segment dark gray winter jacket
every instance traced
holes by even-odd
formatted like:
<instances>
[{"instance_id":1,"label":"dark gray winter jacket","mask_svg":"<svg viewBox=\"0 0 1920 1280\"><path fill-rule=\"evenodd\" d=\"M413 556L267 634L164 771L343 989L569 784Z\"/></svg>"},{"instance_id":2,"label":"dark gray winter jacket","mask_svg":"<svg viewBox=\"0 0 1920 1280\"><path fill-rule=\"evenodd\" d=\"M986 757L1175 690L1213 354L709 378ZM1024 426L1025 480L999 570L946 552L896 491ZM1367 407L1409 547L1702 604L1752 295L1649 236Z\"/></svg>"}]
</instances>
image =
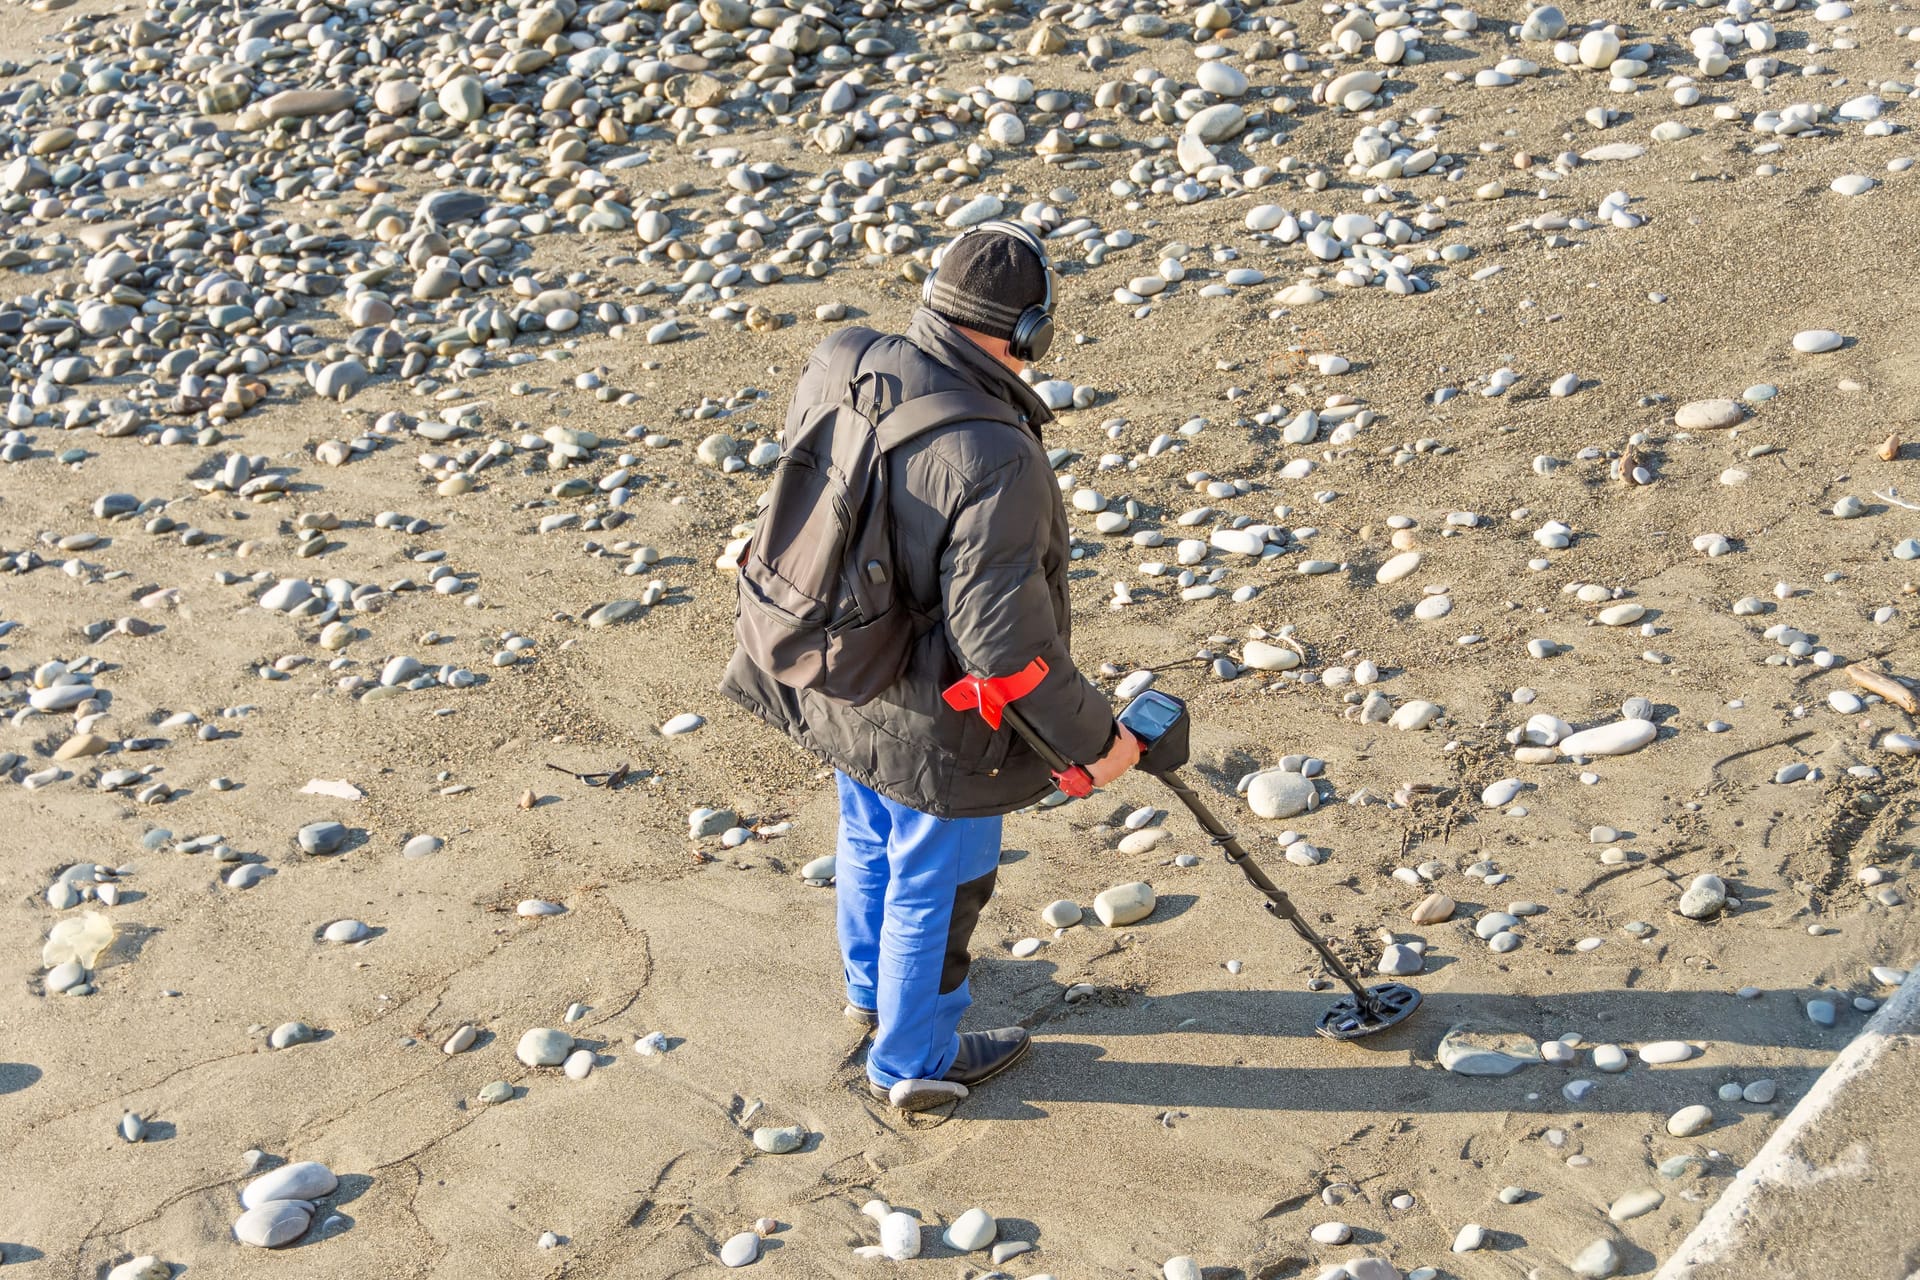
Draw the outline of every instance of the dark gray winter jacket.
<instances>
[{"instance_id":1,"label":"dark gray winter jacket","mask_svg":"<svg viewBox=\"0 0 1920 1280\"><path fill-rule=\"evenodd\" d=\"M1037 801L1053 789L1046 766L1007 726L992 731L977 712L957 712L943 700L942 692L964 673L990 678L1016 673L1041 656L1052 670L1043 683L1019 703L1031 724L1067 759L1087 764L1101 756L1113 737L1113 712L1103 696L1080 675L1069 655L1069 533L1064 506L1038 434L1052 414L1027 386L936 313L916 310L906 335L881 337L860 360L860 373L877 375L879 412L920 394L973 388L1003 400L1026 418L1026 429L991 421L954 423L911 438L887 454L898 580L914 608L939 620L918 639L903 676L888 692L859 707L778 683L736 651L720 687L729 697L845 773L901 804L945 818L998 815ZM841 389L824 387L824 366L816 353L800 374L788 422L822 399L838 399Z\"/></svg>"}]
</instances>

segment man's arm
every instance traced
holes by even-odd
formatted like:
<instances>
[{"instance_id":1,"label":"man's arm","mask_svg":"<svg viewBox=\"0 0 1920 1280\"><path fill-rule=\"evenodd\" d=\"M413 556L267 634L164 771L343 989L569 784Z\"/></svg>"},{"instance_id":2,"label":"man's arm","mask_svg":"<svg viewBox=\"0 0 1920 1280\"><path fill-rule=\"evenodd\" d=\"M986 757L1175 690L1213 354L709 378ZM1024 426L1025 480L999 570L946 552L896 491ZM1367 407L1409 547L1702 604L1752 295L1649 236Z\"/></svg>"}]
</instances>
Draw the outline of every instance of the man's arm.
<instances>
[{"instance_id":1,"label":"man's arm","mask_svg":"<svg viewBox=\"0 0 1920 1280\"><path fill-rule=\"evenodd\" d=\"M1052 514L1061 500L1049 474L1026 452L976 484L957 513L940 567L949 643L968 673L990 679L1017 673L1039 656L1047 662L1050 674L1019 703L1026 717L1054 748L1071 761L1088 765L1106 754L1116 729L1113 712L1103 696L1078 673L1056 622L1042 558L1051 535Z\"/></svg>"}]
</instances>

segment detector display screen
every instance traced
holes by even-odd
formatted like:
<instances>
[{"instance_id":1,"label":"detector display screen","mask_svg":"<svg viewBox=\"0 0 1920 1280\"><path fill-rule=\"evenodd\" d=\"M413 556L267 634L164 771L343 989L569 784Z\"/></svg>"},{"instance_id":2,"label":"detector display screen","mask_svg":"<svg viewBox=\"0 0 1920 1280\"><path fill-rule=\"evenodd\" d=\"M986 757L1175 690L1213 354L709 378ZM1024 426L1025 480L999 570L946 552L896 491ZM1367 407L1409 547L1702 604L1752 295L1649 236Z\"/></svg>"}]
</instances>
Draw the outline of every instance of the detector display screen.
<instances>
[{"instance_id":1,"label":"detector display screen","mask_svg":"<svg viewBox=\"0 0 1920 1280\"><path fill-rule=\"evenodd\" d=\"M1120 722L1137 736L1149 742L1156 740L1177 723L1185 710L1184 706L1173 698L1149 690L1138 696L1122 713Z\"/></svg>"}]
</instances>

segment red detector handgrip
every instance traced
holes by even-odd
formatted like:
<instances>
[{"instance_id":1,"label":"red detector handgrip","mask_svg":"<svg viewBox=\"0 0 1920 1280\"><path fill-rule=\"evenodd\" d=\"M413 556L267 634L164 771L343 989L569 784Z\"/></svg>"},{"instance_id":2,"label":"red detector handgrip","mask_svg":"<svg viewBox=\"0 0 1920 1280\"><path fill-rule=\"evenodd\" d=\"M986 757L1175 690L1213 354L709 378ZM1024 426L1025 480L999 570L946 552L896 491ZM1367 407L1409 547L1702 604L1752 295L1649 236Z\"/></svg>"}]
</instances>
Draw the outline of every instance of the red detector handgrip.
<instances>
[{"instance_id":1,"label":"red detector handgrip","mask_svg":"<svg viewBox=\"0 0 1920 1280\"><path fill-rule=\"evenodd\" d=\"M1060 791L1072 798L1084 798L1092 793L1094 788L1091 776L1084 768L1078 765L1073 765L1066 771L1053 773L1052 777Z\"/></svg>"},{"instance_id":2,"label":"red detector handgrip","mask_svg":"<svg viewBox=\"0 0 1920 1280\"><path fill-rule=\"evenodd\" d=\"M1050 670L1044 659L1037 656L1026 668L1006 676L993 678L965 675L944 692L945 699L958 711L977 710L993 729L1001 728L1004 710L1008 704L1028 694L1041 683Z\"/></svg>"}]
</instances>

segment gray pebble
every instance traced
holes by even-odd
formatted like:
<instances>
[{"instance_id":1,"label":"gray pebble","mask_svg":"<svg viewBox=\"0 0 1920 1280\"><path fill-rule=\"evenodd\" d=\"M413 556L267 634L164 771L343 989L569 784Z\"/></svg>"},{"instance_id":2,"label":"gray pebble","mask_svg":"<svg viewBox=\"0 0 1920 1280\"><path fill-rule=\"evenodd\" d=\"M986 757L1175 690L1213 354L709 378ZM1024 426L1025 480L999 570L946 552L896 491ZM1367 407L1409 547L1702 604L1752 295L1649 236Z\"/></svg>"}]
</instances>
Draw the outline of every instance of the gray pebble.
<instances>
[{"instance_id":1,"label":"gray pebble","mask_svg":"<svg viewBox=\"0 0 1920 1280\"><path fill-rule=\"evenodd\" d=\"M275 1028L269 1037L269 1045L276 1050L307 1043L315 1038L316 1032L312 1027L302 1021L290 1021Z\"/></svg>"},{"instance_id":2,"label":"gray pebble","mask_svg":"<svg viewBox=\"0 0 1920 1280\"><path fill-rule=\"evenodd\" d=\"M559 1066L574 1046L574 1038L566 1032L550 1028L533 1028L523 1034L516 1049L516 1055L522 1063L530 1067Z\"/></svg>"},{"instance_id":3,"label":"gray pebble","mask_svg":"<svg viewBox=\"0 0 1920 1280\"><path fill-rule=\"evenodd\" d=\"M751 1137L755 1147L768 1154L786 1154L800 1149L806 1141L807 1131L801 1126L783 1127L763 1127L755 1128Z\"/></svg>"},{"instance_id":4,"label":"gray pebble","mask_svg":"<svg viewBox=\"0 0 1920 1280\"><path fill-rule=\"evenodd\" d=\"M760 1253L760 1239L753 1231L744 1231L731 1236L719 1249L719 1258L722 1264L729 1268L739 1268L749 1265L758 1260Z\"/></svg>"},{"instance_id":5,"label":"gray pebble","mask_svg":"<svg viewBox=\"0 0 1920 1280\"><path fill-rule=\"evenodd\" d=\"M301 828L297 835L298 846L306 853L312 855L322 855L334 853L344 844L349 833L344 825L335 821L321 821Z\"/></svg>"},{"instance_id":6,"label":"gray pebble","mask_svg":"<svg viewBox=\"0 0 1920 1280\"><path fill-rule=\"evenodd\" d=\"M233 1227L234 1236L245 1244L266 1248L276 1248L292 1242L305 1234L311 1222L311 1212L306 1203L299 1201L271 1201L247 1210L237 1219Z\"/></svg>"}]
</instances>

